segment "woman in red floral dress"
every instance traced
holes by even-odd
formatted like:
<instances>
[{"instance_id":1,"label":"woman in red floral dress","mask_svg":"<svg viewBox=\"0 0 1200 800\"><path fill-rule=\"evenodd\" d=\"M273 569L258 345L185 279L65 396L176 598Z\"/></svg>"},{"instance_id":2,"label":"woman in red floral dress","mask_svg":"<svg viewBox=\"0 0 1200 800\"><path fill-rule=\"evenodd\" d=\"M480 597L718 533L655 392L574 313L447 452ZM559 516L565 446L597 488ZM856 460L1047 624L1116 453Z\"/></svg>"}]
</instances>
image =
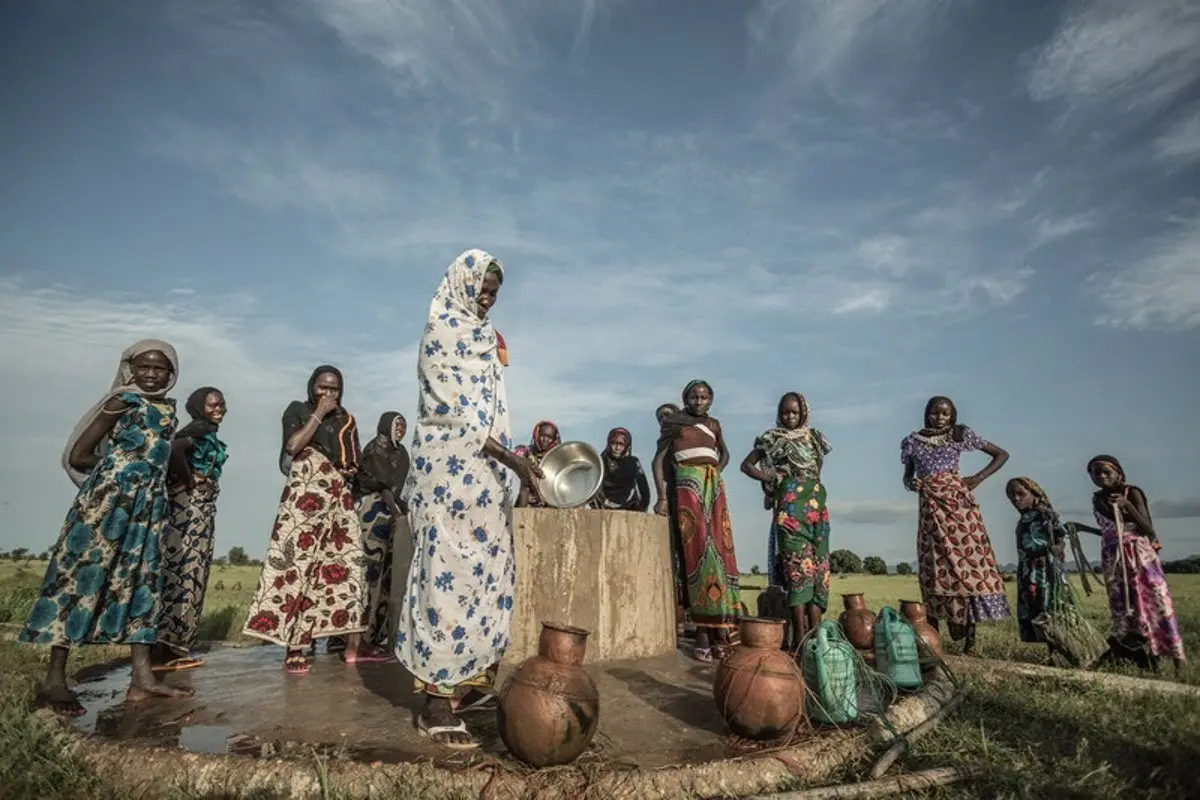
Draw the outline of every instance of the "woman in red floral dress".
<instances>
[{"instance_id":1,"label":"woman in red floral dress","mask_svg":"<svg viewBox=\"0 0 1200 800\"><path fill-rule=\"evenodd\" d=\"M359 661L370 656L358 649L359 635L367 629L366 608L367 587L363 573L363 556L358 519L350 486L358 467L360 449L355 418L341 406L343 377L334 366L319 366L309 379L307 402L294 401L283 414L283 445L279 467L288 477L268 544L266 561L243 633L286 647L285 670L290 674L307 674L311 667L303 651L317 638L346 636Z\"/></svg>"}]
</instances>

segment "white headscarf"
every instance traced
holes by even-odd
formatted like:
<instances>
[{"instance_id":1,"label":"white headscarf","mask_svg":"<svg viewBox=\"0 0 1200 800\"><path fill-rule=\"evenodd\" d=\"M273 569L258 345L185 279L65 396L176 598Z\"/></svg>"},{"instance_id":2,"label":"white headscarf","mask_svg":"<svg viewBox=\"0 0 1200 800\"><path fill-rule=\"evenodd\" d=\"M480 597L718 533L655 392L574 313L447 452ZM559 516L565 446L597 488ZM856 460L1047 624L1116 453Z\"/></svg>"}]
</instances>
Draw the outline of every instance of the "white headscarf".
<instances>
[{"instance_id":1,"label":"white headscarf","mask_svg":"<svg viewBox=\"0 0 1200 800\"><path fill-rule=\"evenodd\" d=\"M122 353L116 374L109 391L83 415L72 431L62 455L61 463L73 483L79 488L86 479L89 473L79 472L70 465L71 451L84 432L101 412L107 402L122 392L131 392L148 397L163 397L175 386L179 373L178 357L173 346L163 340L148 339L137 342ZM132 361L139 356L150 351L161 352L170 362L172 370L165 388L154 394L148 394L137 385L133 378ZM107 447L106 439L99 444L94 452L102 458Z\"/></svg>"}]
</instances>

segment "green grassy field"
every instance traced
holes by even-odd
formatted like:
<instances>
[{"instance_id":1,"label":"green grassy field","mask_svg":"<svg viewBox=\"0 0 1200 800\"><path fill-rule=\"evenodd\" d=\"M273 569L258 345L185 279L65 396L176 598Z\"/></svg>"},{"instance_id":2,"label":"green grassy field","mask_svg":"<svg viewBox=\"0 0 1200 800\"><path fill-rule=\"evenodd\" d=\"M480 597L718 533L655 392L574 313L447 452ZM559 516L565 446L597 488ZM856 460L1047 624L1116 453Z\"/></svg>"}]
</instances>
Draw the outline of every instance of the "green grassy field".
<instances>
[{"instance_id":1,"label":"green grassy field","mask_svg":"<svg viewBox=\"0 0 1200 800\"><path fill-rule=\"evenodd\" d=\"M984 769L984 777L968 788L947 788L935 797L1175 798L1200 794L1200 700L1194 697L1146 695L1122 696L1066 678L977 683L959 711L922 741L903 760L906 769L969 763ZM10 639L30 607L45 564L0 562L0 631L10 634L0 645L0 753L0 785L3 797L121 797L119 787L102 787L79 765L62 755L59 743L27 722L26 714L36 681L47 666L46 649L15 645ZM216 640L237 639L257 580L258 569L227 567L213 570L202 626L202 638ZM840 594L862 592L873 609L920 596L912 576L836 576L832 590L831 619L841 610ZM1045 649L1018 642L1015 621L980 627L979 650L987 658L1038 663L1045 658ZM1200 654L1200 575L1175 575L1169 580L1189 653ZM72 655L72 670L127 654L126 648L81 648ZM1098 593L1084 600L1084 612L1104 631L1108 625L1106 600ZM750 609L765 581L762 576L743 576L744 597ZM1165 669L1161 679L1200 685L1200 671L1191 663L1180 677ZM189 797L180 790L170 796Z\"/></svg>"}]
</instances>

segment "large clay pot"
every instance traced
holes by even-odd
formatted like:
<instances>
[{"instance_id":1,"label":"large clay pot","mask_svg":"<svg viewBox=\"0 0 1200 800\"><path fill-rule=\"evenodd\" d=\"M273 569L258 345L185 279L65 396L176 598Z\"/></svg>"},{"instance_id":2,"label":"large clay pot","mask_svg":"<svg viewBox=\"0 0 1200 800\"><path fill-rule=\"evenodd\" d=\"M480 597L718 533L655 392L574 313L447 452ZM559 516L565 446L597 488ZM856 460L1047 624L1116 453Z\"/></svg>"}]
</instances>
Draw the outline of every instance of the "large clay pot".
<instances>
[{"instance_id":1,"label":"large clay pot","mask_svg":"<svg viewBox=\"0 0 1200 800\"><path fill-rule=\"evenodd\" d=\"M786 622L778 619L744 618L740 624L741 642L718 665L714 683L714 695L720 715L735 734L756 740L774 740L790 736L804 718L805 690L802 674L793 657L780 649L783 639Z\"/></svg>"},{"instance_id":2,"label":"large clay pot","mask_svg":"<svg viewBox=\"0 0 1200 800\"><path fill-rule=\"evenodd\" d=\"M924 645L921 649L921 657L922 671L927 674L936 669L943 656L942 646L939 633L928 621L926 608L921 601L901 600L899 611L911 624L918 638Z\"/></svg>"},{"instance_id":3,"label":"large clay pot","mask_svg":"<svg viewBox=\"0 0 1200 800\"><path fill-rule=\"evenodd\" d=\"M840 616L839 622L846 638L858 651L872 651L874 644L874 629L876 617L867 607L862 593L842 594L845 609Z\"/></svg>"},{"instance_id":4,"label":"large clay pot","mask_svg":"<svg viewBox=\"0 0 1200 800\"><path fill-rule=\"evenodd\" d=\"M500 693L497 715L500 735L507 748L516 758L534 768L570 763L589 746L598 726L599 700L596 683L582 666L589 632L579 628L544 621L539 639L538 655L526 659L510 678Z\"/></svg>"}]
</instances>

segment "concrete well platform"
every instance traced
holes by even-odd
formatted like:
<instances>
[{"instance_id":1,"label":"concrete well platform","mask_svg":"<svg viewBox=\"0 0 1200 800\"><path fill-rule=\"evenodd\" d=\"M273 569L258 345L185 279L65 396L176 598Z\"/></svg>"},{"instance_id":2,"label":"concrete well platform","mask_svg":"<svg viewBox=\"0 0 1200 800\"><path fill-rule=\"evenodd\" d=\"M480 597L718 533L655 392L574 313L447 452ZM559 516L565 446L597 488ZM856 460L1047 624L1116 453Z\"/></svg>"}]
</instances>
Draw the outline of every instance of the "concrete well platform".
<instances>
[{"instance_id":1,"label":"concrete well platform","mask_svg":"<svg viewBox=\"0 0 1200 800\"><path fill-rule=\"evenodd\" d=\"M573 765L533 771L508 756L499 738L494 712L469 714L466 722L483 743L479 751L455 752L439 748L418 736L412 720L423 699L413 693L411 678L399 664L346 665L335 656L319 655L309 676L286 676L280 647L214 647L204 667L167 676L170 683L194 688L193 698L124 704L130 669L126 663L80 675L78 689L87 714L69 723L46 711L35 712L42 725L67 728L66 749L101 780L137 797L164 797L175 787L206 796L311 798L330 792L345 798L411 797L464 798L661 798L727 797L767 793L804 783L825 781L860 760L872 748L928 719L947 699L952 687L942 681L894 705L883 721L859 728L806 730L787 746L764 749L729 740L712 696L713 668L676 655L588 666L600 692L600 726L592 745ZM502 682L512 666L501 669Z\"/></svg>"}]
</instances>

